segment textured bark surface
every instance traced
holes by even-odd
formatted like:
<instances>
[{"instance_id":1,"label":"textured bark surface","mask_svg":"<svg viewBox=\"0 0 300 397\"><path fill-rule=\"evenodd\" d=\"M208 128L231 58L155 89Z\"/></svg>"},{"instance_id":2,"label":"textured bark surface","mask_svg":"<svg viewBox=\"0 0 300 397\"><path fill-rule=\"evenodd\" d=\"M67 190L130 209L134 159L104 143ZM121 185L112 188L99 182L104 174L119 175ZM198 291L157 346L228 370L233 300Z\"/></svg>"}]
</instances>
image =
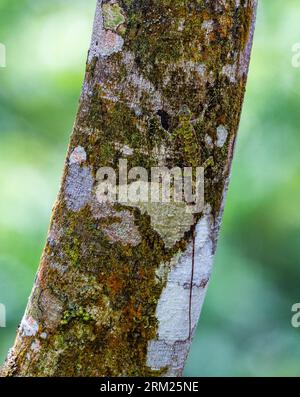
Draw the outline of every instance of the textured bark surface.
<instances>
[{"instance_id":1,"label":"textured bark surface","mask_svg":"<svg viewBox=\"0 0 300 397\"><path fill-rule=\"evenodd\" d=\"M129 0L107 1L98 0L92 41L87 63L87 70L78 113L67 156L61 189L54 209L47 241L31 296L14 345L2 370L2 376L112 376L181 375L200 312L211 271L212 259L215 251L245 88L255 20L256 0ZM96 200L97 170L101 167L118 168L119 158L128 160L128 169L136 166L148 169L154 166L205 166L205 208L200 214L187 214L180 206L164 204L130 206L102 204Z\"/></svg>"}]
</instances>

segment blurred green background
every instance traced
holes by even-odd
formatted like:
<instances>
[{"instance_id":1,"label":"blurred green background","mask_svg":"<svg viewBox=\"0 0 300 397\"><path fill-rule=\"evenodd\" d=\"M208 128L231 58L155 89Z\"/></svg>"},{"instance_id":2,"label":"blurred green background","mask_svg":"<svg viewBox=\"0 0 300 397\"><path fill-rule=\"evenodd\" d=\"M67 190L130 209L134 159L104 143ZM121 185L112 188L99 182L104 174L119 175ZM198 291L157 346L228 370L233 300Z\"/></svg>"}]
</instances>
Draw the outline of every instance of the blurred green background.
<instances>
[{"instance_id":1,"label":"blurred green background","mask_svg":"<svg viewBox=\"0 0 300 397\"><path fill-rule=\"evenodd\" d=\"M274 0L260 2L250 73L231 182L214 270L197 333L185 371L185 375L256 376L300 375L300 330L291 327L291 305L300 301L300 136L299 132L300 120L300 69L291 67L292 45L300 40L300 5L298 0ZM69 136L75 116L82 83L96 0L0 0L0 41L7 46L7 68L0 71L0 300L7 308L7 328L0 328L0 360L2 361L13 342L16 328L21 319L32 284L44 243L51 209L57 193Z\"/></svg>"}]
</instances>

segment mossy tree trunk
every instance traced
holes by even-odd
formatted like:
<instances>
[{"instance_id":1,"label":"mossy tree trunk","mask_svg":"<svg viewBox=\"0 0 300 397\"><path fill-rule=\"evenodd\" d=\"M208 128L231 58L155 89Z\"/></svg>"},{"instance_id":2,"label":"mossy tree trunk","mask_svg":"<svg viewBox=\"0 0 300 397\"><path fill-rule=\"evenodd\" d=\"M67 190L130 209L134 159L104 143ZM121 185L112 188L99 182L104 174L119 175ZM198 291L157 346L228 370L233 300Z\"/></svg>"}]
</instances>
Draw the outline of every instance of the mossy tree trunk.
<instances>
[{"instance_id":1,"label":"mossy tree trunk","mask_svg":"<svg viewBox=\"0 0 300 397\"><path fill-rule=\"evenodd\" d=\"M50 229L33 290L14 345L2 370L2 376L112 376L181 375L198 319L211 272L212 259L215 251L245 88L255 20L256 0L98 0L93 34L79 109L67 156L61 189L53 211ZM118 168L119 159L126 159L129 168L142 167L148 170L154 166L185 167L205 165L205 205L200 213L188 214L174 204L136 205L101 203L96 198L97 170L101 167Z\"/></svg>"}]
</instances>

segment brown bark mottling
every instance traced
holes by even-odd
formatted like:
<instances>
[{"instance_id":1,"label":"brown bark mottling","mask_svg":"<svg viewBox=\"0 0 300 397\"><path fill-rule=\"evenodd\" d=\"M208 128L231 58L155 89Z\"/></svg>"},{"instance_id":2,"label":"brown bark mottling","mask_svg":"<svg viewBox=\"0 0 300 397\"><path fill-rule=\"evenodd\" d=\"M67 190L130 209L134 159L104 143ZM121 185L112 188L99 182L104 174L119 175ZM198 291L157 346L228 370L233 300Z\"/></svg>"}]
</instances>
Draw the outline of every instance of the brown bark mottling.
<instances>
[{"instance_id":1,"label":"brown bark mottling","mask_svg":"<svg viewBox=\"0 0 300 397\"><path fill-rule=\"evenodd\" d=\"M80 105L68 152L61 189L54 209L49 233L32 294L15 342L2 371L2 376L60 376L181 375L209 279L212 259L215 249L244 94L254 28L256 0L134 0L98 1L94 29ZM120 158L127 158L129 169L136 166L149 169L155 165L190 167L205 165L205 207L202 213L187 216L179 207L163 204L133 206L101 204L96 199L96 172L101 167L112 167L117 170ZM188 284L194 261L194 279Z\"/></svg>"}]
</instances>

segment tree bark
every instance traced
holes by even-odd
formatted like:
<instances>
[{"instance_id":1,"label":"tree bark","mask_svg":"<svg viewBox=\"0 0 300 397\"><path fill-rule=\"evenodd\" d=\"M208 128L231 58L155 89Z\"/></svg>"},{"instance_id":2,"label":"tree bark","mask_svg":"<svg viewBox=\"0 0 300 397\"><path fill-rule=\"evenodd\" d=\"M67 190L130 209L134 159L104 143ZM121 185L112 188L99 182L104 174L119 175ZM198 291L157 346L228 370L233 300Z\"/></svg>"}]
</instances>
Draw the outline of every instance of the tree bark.
<instances>
[{"instance_id":1,"label":"tree bark","mask_svg":"<svg viewBox=\"0 0 300 397\"><path fill-rule=\"evenodd\" d=\"M33 290L13 347L2 370L3 376L180 376L190 347L211 273L212 260L215 252L245 89L255 21L256 0L98 0L92 40L87 63L87 69L78 112L67 155L60 193L54 207L48 236ZM205 204L201 212L193 214L185 212L182 206L172 203L138 204L134 205L102 203L97 199L97 170L101 167L118 168L120 159L126 159L129 168L144 167L147 171L156 166L205 167Z\"/></svg>"}]
</instances>

